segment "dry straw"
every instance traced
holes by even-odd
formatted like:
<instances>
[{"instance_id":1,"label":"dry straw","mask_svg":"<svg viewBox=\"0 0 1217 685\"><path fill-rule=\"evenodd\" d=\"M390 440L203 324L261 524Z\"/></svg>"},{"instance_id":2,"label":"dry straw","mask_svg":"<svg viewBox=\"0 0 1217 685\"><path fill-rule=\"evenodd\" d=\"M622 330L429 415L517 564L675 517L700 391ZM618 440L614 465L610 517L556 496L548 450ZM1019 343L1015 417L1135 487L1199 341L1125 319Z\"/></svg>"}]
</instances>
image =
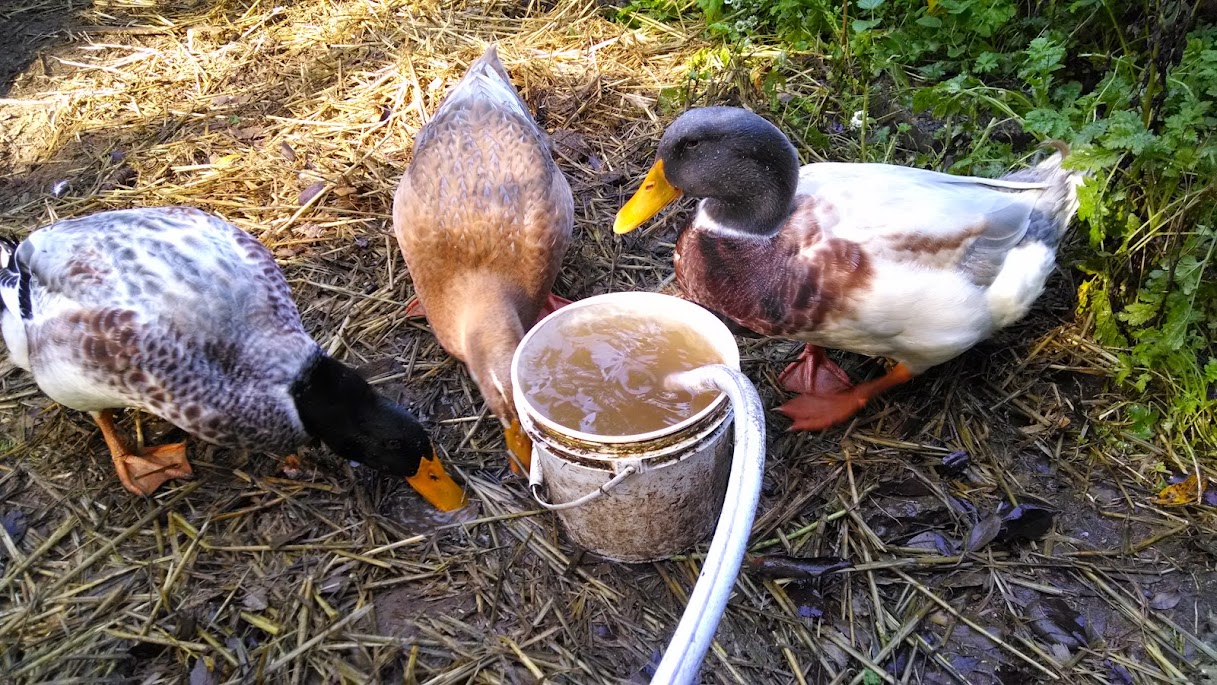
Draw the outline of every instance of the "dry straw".
<instances>
[{"instance_id":1,"label":"dry straw","mask_svg":"<svg viewBox=\"0 0 1217 685\"><path fill-rule=\"evenodd\" d=\"M608 231L612 216L648 164L669 112L660 106L660 89L685 85L689 61L707 46L698 25L636 17L629 23L610 21L617 9L588 1L430 3L401 0L97 0L5 2L0 18L39 50L0 104L0 225L19 235L53 219L117 207L189 204L220 214L258 236L275 252L291 281L307 325L323 345L428 419L476 504L460 521L433 518L409 488L309 449L303 479L284 479L274 459L191 444L198 478L139 501L117 486L101 440L85 417L46 400L24 373L5 365L0 398L0 671L8 682L242 682L645 682L697 576L699 554L639 568L601 562L572 548L506 469L500 436L464 370L446 356L423 325L403 318L410 282L388 228L389 202L417 130L465 68L493 40L527 102L553 136L556 155L576 194L577 236L556 290L567 297L668 286L676 220L622 239ZM1127 458L1114 460L1103 447L1122 427L1101 421L1121 401L1097 389L1113 360L1069 328L1068 283L1060 276L1031 321L869 408L853 426L821 436L789 435L773 420L767 486L754 533L753 553L849 557L857 567L818 582L766 578L746 569L706 662L704 680L721 683L1028 682L1186 682L1215 654L1203 640L1215 586L1191 540L1212 540L1204 512L1149 507L1157 463L1185 470L1191 455L1126 436ZM1062 508L1052 535L1027 547L988 547L966 555L935 548L934 535L964 541L979 514L1032 493ZM773 50L718 66L699 102L767 103L749 69L772 62ZM744 342L744 366L771 405L778 398L773 375L796 350L793 344ZM790 92L835 107L811 60L795 54L786 67ZM1057 600L1086 617L1093 634L1086 645L1061 645L1047 602ZM963 476L945 477L933 469L943 454L968 449L973 463ZM148 417L128 417L148 442L164 439L165 424Z\"/></svg>"}]
</instances>

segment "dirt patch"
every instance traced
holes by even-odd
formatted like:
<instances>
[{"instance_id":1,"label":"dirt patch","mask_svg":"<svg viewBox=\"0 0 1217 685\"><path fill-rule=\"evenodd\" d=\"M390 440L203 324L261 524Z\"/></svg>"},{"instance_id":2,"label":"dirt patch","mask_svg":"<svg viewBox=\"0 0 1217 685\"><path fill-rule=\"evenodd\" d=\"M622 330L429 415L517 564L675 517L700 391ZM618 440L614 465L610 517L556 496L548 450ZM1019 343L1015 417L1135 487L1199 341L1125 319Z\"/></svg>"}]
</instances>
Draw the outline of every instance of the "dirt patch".
<instances>
[{"instance_id":1,"label":"dirt patch","mask_svg":"<svg viewBox=\"0 0 1217 685\"><path fill-rule=\"evenodd\" d=\"M4 49L0 53L0 98L8 95L14 81L36 61L46 57L43 50L67 38L66 31L80 11L92 4L87 0L73 2L66 0L17 0L0 9L0 34L5 37ZM34 67L45 72L51 68L47 63L43 63Z\"/></svg>"}]
</instances>

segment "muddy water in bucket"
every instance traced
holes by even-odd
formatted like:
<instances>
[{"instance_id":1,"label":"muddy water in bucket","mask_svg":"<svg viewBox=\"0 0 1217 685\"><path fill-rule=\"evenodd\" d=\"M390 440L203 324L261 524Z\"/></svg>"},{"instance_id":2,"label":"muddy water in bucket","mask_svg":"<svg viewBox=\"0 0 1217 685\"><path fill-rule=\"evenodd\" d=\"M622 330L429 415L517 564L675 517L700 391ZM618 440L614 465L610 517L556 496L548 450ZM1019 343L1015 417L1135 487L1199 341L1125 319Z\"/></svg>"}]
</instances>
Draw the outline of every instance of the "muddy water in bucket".
<instances>
[{"instance_id":1,"label":"muddy water in bucket","mask_svg":"<svg viewBox=\"0 0 1217 685\"><path fill-rule=\"evenodd\" d=\"M696 329L682 321L662 321L621 312L592 316L575 316L555 322L556 329L543 343L531 345L519 361L528 372L520 377L524 394L541 415L566 428L592 434L609 436L632 435L665 429L704 411L719 394L715 391L692 392L664 389L664 378L673 373L722 362L721 354Z\"/></svg>"},{"instance_id":2,"label":"muddy water in bucket","mask_svg":"<svg viewBox=\"0 0 1217 685\"><path fill-rule=\"evenodd\" d=\"M582 547L610 559L635 563L664 559L686 549L709 535L721 510L731 462L732 408L718 390L693 393L663 388L667 373L718 363L738 370L738 351L731 333L708 311L679 299L652 293L616 293L582 300L553 313L528 333L517 350L512 369L515 400L523 428L534 444L532 482L545 485L533 489L540 502L555 509L571 539Z\"/></svg>"}]
</instances>

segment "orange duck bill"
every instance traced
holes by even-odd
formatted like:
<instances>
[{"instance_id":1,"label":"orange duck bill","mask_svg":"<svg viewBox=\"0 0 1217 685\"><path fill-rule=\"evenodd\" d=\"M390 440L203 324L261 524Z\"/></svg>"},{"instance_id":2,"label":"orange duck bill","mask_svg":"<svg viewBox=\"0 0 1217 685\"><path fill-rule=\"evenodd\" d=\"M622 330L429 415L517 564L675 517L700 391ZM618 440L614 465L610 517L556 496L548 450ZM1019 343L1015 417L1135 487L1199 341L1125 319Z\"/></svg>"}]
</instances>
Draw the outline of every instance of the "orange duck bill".
<instances>
[{"instance_id":1,"label":"orange duck bill","mask_svg":"<svg viewBox=\"0 0 1217 685\"><path fill-rule=\"evenodd\" d=\"M509 426L504 429L505 441L509 451L508 459L512 471L518 475L527 476L531 467L532 442L524 432L518 419L513 419Z\"/></svg>"},{"instance_id":2,"label":"orange duck bill","mask_svg":"<svg viewBox=\"0 0 1217 685\"><path fill-rule=\"evenodd\" d=\"M682 195L682 191L672 186L665 176L663 160L659 159L652 166L639 189L617 214L614 225L614 233L623 234L636 229Z\"/></svg>"},{"instance_id":3,"label":"orange duck bill","mask_svg":"<svg viewBox=\"0 0 1217 685\"><path fill-rule=\"evenodd\" d=\"M467 500L465 493L461 488L446 472L438 457L433 454L430 458L421 458L416 474L404 478L420 495L439 510L447 512L463 507Z\"/></svg>"}]
</instances>

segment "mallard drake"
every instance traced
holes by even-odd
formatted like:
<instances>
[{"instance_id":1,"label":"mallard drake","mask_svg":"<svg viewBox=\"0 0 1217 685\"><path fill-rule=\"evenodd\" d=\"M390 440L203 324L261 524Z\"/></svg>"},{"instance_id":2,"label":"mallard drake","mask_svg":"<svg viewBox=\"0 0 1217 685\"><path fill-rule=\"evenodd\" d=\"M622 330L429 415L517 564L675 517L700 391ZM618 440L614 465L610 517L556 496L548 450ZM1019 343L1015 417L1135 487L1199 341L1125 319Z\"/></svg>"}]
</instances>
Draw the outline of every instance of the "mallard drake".
<instances>
[{"instance_id":1,"label":"mallard drake","mask_svg":"<svg viewBox=\"0 0 1217 685\"><path fill-rule=\"evenodd\" d=\"M304 330L288 285L269 251L253 237L219 218L190 207L108 211L57 222L34 231L21 243L0 244L0 323L12 362L31 373L41 390L62 405L92 414L108 446L120 481L131 493L149 495L167 480L192 475L183 443L134 450L118 435L112 420L112 409L138 408L161 417L205 442L263 452L288 453L315 436L339 455L404 478L438 509L451 510L463 504L463 492L444 470L423 427L408 411L379 395L351 369L328 356Z\"/></svg>"},{"instance_id":2,"label":"mallard drake","mask_svg":"<svg viewBox=\"0 0 1217 685\"><path fill-rule=\"evenodd\" d=\"M1028 312L1055 266L1055 251L1077 207L1078 174L1062 168L1065 146L1036 166L993 179L960 176L878 163L817 163L800 167L796 150L776 126L740 107L708 107L688 111L673 122L660 140L657 158L639 190L616 215L615 233L632 231L683 194L702 199L691 223L679 236L675 253L676 279L685 296L745 329L761 336L800 339L808 344L800 358L779 376L784 388L801 394L778 409L794 420L790 430L819 430L847 420L876 395L958 355ZM883 377L853 387L847 375L826 358L820 345L897 361Z\"/></svg>"},{"instance_id":3,"label":"mallard drake","mask_svg":"<svg viewBox=\"0 0 1217 685\"><path fill-rule=\"evenodd\" d=\"M550 292L571 239L573 223L573 199L567 180L553 161L545 133L535 123L510 80L493 45L475 62L416 137L412 161L395 194L393 213L394 229L414 284L416 297L407 313L426 316L443 348L466 364L490 409L505 428L508 447L526 470L530 462L531 445L521 430L512 399L510 367L513 354L525 332L540 318L569 302Z\"/></svg>"}]
</instances>

